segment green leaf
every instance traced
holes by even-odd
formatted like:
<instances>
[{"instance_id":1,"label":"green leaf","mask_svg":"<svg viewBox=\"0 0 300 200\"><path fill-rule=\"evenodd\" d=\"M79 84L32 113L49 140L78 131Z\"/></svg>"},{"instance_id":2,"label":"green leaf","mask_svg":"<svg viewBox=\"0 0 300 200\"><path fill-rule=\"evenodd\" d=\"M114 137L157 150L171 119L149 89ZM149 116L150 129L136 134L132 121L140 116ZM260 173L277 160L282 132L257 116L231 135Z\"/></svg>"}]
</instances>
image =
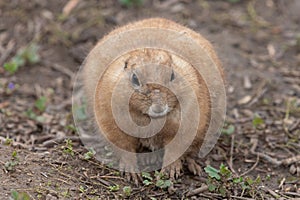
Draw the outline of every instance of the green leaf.
<instances>
[{"instance_id":1,"label":"green leaf","mask_svg":"<svg viewBox=\"0 0 300 200\"><path fill-rule=\"evenodd\" d=\"M85 193L86 190L84 186L80 185L79 187L79 191L82 193Z\"/></svg>"},{"instance_id":2,"label":"green leaf","mask_svg":"<svg viewBox=\"0 0 300 200\"><path fill-rule=\"evenodd\" d=\"M245 178L247 179L245 179L247 184L250 186L254 183L253 179L248 177Z\"/></svg>"},{"instance_id":3,"label":"green leaf","mask_svg":"<svg viewBox=\"0 0 300 200\"><path fill-rule=\"evenodd\" d=\"M9 62L4 64L4 69L10 73L10 74L14 74L18 69L19 67L17 63L13 62Z\"/></svg>"},{"instance_id":4,"label":"green leaf","mask_svg":"<svg viewBox=\"0 0 300 200\"><path fill-rule=\"evenodd\" d=\"M30 118L31 119L32 119L36 120L37 116L37 115L30 109L25 112L26 116Z\"/></svg>"},{"instance_id":5,"label":"green leaf","mask_svg":"<svg viewBox=\"0 0 300 200\"><path fill-rule=\"evenodd\" d=\"M258 115L255 115L252 121L253 126L256 128L261 125L264 124L264 120Z\"/></svg>"},{"instance_id":6,"label":"green leaf","mask_svg":"<svg viewBox=\"0 0 300 200\"><path fill-rule=\"evenodd\" d=\"M130 196L131 195L132 189L130 186L124 186L123 189L123 191L126 196Z\"/></svg>"},{"instance_id":7,"label":"green leaf","mask_svg":"<svg viewBox=\"0 0 300 200\"><path fill-rule=\"evenodd\" d=\"M217 187L215 186L217 185L215 185L211 183L212 184L208 184L208 188L210 192L211 192L215 191Z\"/></svg>"},{"instance_id":8,"label":"green leaf","mask_svg":"<svg viewBox=\"0 0 300 200\"><path fill-rule=\"evenodd\" d=\"M171 180L165 180L164 184L164 188L168 188L169 187L173 185L171 184L173 184Z\"/></svg>"},{"instance_id":9,"label":"green leaf","mask_svg":"<svg viewBox=\"0 0 300 200\"><path fill-rule=\"evenodd\" d=\"M223 127L221 131L223 134L230 135L233 133L234 133L235 129L236 128L232 125L228 125L227 128L225 128Z\"/></svg>"},{"instance_id":10,"label":"green leaf","mask_svg":"<svg viewBox=\"0 0 300 200\"><path fill-rule=\"evenodd\" d=\"M8 62L4 64L4 69L9 72L9 73L14 74L19 68L20 67L25 65L25 63L29 63L33 64L39 62L40 60L40 58L38 52L38 46L35 44L31 44L25 48L18 51L18 53Z\"/></svg>"},{"instance_id":11,"label":"green leaf","mask_svg":"<svg viewBox=\"0 0 300 200\"><path fill-rule=\"evenodd\" d=\"M158 187L162 189L168 188L169 187L173 184L171 180L164 180L161 179L157 180L155 185Z\"/></svg>"},{"instance_id":12,"label":"green leaf","mask_svg":"<svg viewBox=\"0 0 300 200\"><path fill-rule=\"evenodd\" d=\"M152 179L153 181L153 179L150 174L151 173L146 172L142 172L142 177L151 181Z\"/></svg>"},{"instance_id":13,"label":"green leaf","mask_svg":"<svg viewBox=\"0 0 300 200\"><path fill-rule=\"evenodd\" d=\"M110 186L108 187L110 191L114 191L112 192L117 191L120 189L119 185L113 185L115 186Z\"/></svg>"},{"instance_id":14,"label":"green leaf","mask_svg":"<svg viewBox=\"0 0 300 200\"><path fill-rule=\"evenodd\" d=\"M223 186L221 186L218 191L219 191L222 196L225 197L226 197L226 188Z\"/></svg>"},{"instance_id":15,"label":"green leaf","mask_svg":"<svg viewBox=\"0 0 300 200\"><path fill-rule=\"evenodd\" d=\"M17 191L13 190L11 192L11 196L13 200L18 200L19 194Z\"/></svg>"},{"instance_id":16,"label":"green leaf","mask_svg":"<svg viewBox=\"0 0 300 200\"><path fill-rule=\"evenodd\" d=\"M220 180L221 178L219 174L219 170L218 170L215 168L209 165L204 168L204 169L207 174L212 178L216 178L214 179Z\"/></svg>"},{"instance_id":17,"label":"green leaf","mask_svg":"<svg viewBox=\"0 0 300 200\"><path fill-rule=\"evenodd\" d=\"M17 158L17 151L15 149L12 153L12 158L15 158L13 159Z\"/></svg>"},{"instance_id":18,"label":"green leaf","mask_svg":"<svg viewBox=\"0 0 300 200\"><path fill-rule=\"evenodd\" d=\"M34 64L40 61L40 58L38 52L38 46L35 44L30 45L26 50L25 48L25 56L29 63Z\"/></svg>"},{"instance_id":19,"label":"green leaf","mask_svg":"<svg viewBox=\"0 0 300 200\"><path fill-rule=\"evenodd\" d=\"M162 187L164 184L164 180L158 179L160 180L157 180L155 185L160 188L162 188Z\"/></svg>"},{"instance_id":20,"label":"green leaf","mask_svg":"<svg viewBox=\"0 0 300 200\"><path fill-rule=\"evenodd\" d=\"M40 97L35 103L35 107L38 108L39 111L43 112L46 108L46 104L47 98L44 96Z\"/></svg>"},{"instance_id":21,"label":"green leaf","mask_svg":"<svg viewBox=\"0 0 300 200\"><path fill-rule=\"evenodd\" d=\"M13 144L13 139L8 138L7 137L4 143L4 145L5 145L9 146Z\"/></svg>"},{"instance_id":22,"label":"green leaf","mask_svg":"<svg viewBox=\"0 0 300 200\"><path fill-rule=\"evenodd\" d=\"M143 184L147 186L152 184L154 183L148 180L144 180L143 183Z\"/></svg>"},{"instance_id":23,"label":"green leaf","mask_svg":"<svg viewBox=\"0 0 300 200\"><path fill-rule=\"evenodd\" d=\"M89 159L93 158L96 153L94 149L92 147L88 152L84 154L84 158L85 160L89 160Z\"/></svg>"},{"instance_id":24,"label":"green leaf","mask_svg":"<svg viewBox=\"0 0 300 200\"><path fill-rule=\"evenodd\" d=\"M13 57L11 62L15 63L15 65L16 63L18 67L19 67L23 66L26 62L25 58L24 57L20 55L15 55L17 56Z\"/></svg>"},{"instance_id":25,"label":"green leaf","mask_svg":"<svg viewBox=\"0 0 300 200\"><path fill-rule=\"evenodd\" d=\"M158 171L155 171L154 176L158 179L163 179L164 178L164 174Z\"/></svg>"},{"instance_id":26,"label":"green leaf","mask_svg":"<svg viewBox=\"0 0 300 200\"><path fill-rule=\"evenodd\" d=\"M225 166L223 163L220 165L220 173L223 177L228 178L230 178L232 173L231 172L228 168L229 167Z\"/></svg>"},{"instance_id":27,"label":"green leaf","mask_svg":"<svg viewBox=\"0 0 300 200\"><path fill-rule=\"evenodd\" d=\"M241 177L237 177L239 178L233 178L233 182L237 184L243 182L243 178Z\"/></svg>"},{"instance_id":28,"label":"green leaf","mask_svg":"<svg viewBox=\"0 0 300 200\"><path fill-rule=\"evenodd\" d=\"M261 177L258 175L256 179L254 181L255 184L258 185L261 183Z\"/></svg>"},{"instance_id":29,"label":"green leaf","mask_svg":"<svg viewBox=\"0 0 300 200\"><path fill-rule=\"evenodd\" d=\"M16 161L9 160L11 161L7 161L4 165L5 169L8 171L13 171L15 166L19 163Z\"/></svg>"}]
</instances>

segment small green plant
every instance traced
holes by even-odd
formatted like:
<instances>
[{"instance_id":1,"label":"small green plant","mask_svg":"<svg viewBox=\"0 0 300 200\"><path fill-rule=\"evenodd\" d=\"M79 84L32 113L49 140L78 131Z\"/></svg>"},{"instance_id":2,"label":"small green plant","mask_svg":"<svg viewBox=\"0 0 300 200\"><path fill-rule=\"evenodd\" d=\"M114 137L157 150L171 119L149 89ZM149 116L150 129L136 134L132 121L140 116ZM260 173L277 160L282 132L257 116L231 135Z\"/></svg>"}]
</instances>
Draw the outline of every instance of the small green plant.
<instances>
[{"instance_id":1,"label":"small green plant","mask_svg":"<svg viewBox=\"0 0 300 200\"><path fill-rule=\"evenodd\" d=\"M132 189L130 186L124 186L123 189L124 194L128 197L131 195Z\"/></svg>"},{"instance_id":2,"label":"small green plant","mask_svg":"<svg viewBox=\"0 0 300 200\"><path fill-rule=\"evenodd\" d=\"M117 183L116 185L110 186L109 185L108 189L113 192L118 191L119 191L120 187Z\"/></svg>"},{"instance_id":3,"label":"small green plant","mask_svg":"<svg viewBox=\"0 0 300 200\"><path fill-rule=\"evenodd\" d=\"M221 131L223 134L230 135L234 133L235 129L234 125L230 124L225 124L225 125L222 129Z\"/></svg>"},{"instance_id":4,"label":"small green plant","mask_svg":"<svg viewBox=\"0 0 300 200\"><path fill-rule=\"evenodd\" d=\"M147 186L153 184L152 180L154 179L152 178L150 173L146 172L142 172L143 184Z\"/></svg>"},{"instance_id":5,"label":"small green plant","mask_svg":"<svg viewBox=\"0 0 300 200\"><path fill-rule=\"evenodd\" d=\"M42 113L45 111L46 107L47 98L44 96L42 96L36 100L34 104L34 108L31 108L26 111L25 114L29 118L42 123L46 120L45 119L41 114Z\"/></svg>"},{"instance_id":6,"label":"small green plant","mask_svg":"<svg viewBox=\"0 0 300 200\"><path fill-rule=\"evenodd\" d=\"M165 178L164 174L157 171L156 170L154 176L156 177L156 181L154 182L152 181L154 180L151 175L150 173L146 172L142 172L143 184L147 186L149 185L153 185L155 183L155 186L162 189L165 189L173 185L172 181L168 179Z\"/></svg>"},{"instance_id":7,"label":"small green plant","mask_svg":"<svg viewBox=\"0 0 300 200\"><path fill-rule=\"evenodd\" d=\"M10 73L10 74L14 74L19 68L20 67L24 66L26 63L33 64L39 62L40 58L38 52L38 47L37 45L33 43L25 48L18 51L16 55L8 62L4 64L4 69Z\"/></svg>"},{"instance_id":8,"label":"small green plant","mask_svg":"<svg viewBox=\"0 0 300 200\"><path fill-rule=\"evenodd\" d=\"M265 123L264 122L264 121L259 115L255 115L252 121L252 125L256 128L258 128Z\"/></svg>"},{"instance_id":9,"label":"small green plant","mask_svg":"<svg viewBox=\"0 0 300 200\"><path fill-rule=\"evenodd\" d=\"M42 123L46 120L45 119L42 115L37 115L32 109L28 109L25 113L25 115L29 118Z\"/></svg>"},{"instance_id":10,"label":"small green plant","mask_svg":"<svg viewBox=\"0 0 300 200\"><path fill-rule=\"evenodd\" d=\"M11 197L8 199L13 200L30 200L30 197L27 193L23 192L20 193L14 190L12 190L11 193Z\"/></svg>"},{"instance_id":11,"label":"small green plant","mask_svg":"<svg viewBox=\"0 0 300 200\"><path fill-rule=\"evenodd\" d=\"M94 156L96 153L94 149L92 147L91 150L90 148L88 152L84 154L84 158L85 160L89 160L94 157Z\"/></svg>"},{"instance_id":12,"label":"small green plant","mask_svg":"<svg viewBox=\"0 0 300 200\"><path fill-rule=\"evenodd\" d=\"M7 137L4 143L4 145L5 145L9 146L13 144L13 139L8 138Z\"/></svg>"},{"instance_id":13,"label":"small green plant","mask_svg":"<svg viewBox=\"0 0 300 200\"><path fill-rule=\"evenodd\" d=\"M71 195L68 189L66 190L61 193L64 198L70 198L71 196Z\"/></svg>"},{"instance_id":14,"label":"small green plant","mask_svg":"<svg viewBox=\"0 0 300 200\"><path fill-rule=\"evenodd\" d=\"M209 166L205 167L205 171L208 175L208 178L207 183L209 191L213 192L217 192L219 193L224 197L228 196L233 191L241 190L241 194L246 194L252 197L253 198L255 198L257 193L257 188L261 182L261 180L259 176L254 180L248 177L245 178L241 177L234 177L233 178L232 173L228 168L228 167L223 164L221 164L219 168L220 169L213 168L215 167Z\"/></svg>"},{"instance_id":15,"label":"small green plant","mask_svg":"<svg viewBox=\"0 0 300 200\"><path fill-rule=\"evenodd\" d=\"M41 97L37 99L35 103L35 107L41 112L44 112L46 108L46 106L47 98L45 96L41 96Z\"/></svg>"},{"instance_id":16,"label":"small green plant","mask_svg":"<svg viewBox=\"0 0 300 200\"><path fill-rule=\"evenodd\" d=\"M65 142L65 146L62 147L64 153L68 154L72 156L76 155L75 154L73 150L73 144L71 139L66 139Z\"/></svg>"},{"instance_id":17,"label":"small green plant","mask_svg":"<svg viewBox=\"0 0 300 200\"><path fill-rule=\"evenodd\" d=\"M162 189L170 188L169 187L173 184L171 180L167 179L167 180L160 179L158 180L157 180L155 185L157 186L155 187L158 187Z\"/></svg>"},{"instance_id":18,"label":"small green plant","mask_svg":"<svg viewBox=\"0 0 300 200\"><path fill-rule=\"evenodd\" d=\"M121 5L129 7L134 6L139 6L143 4L145 2L142 0L119 0L119 2Z\"/></svg>"},{"instance_id":19,"label":"small green plant","mask_svg":"<svg viewBox=\"0 0 300 200\"><path fill-rule=\"evenodd\" d=\"M68 124L70 125L66 125L65 128L67 130L69 130L75 132L77 131L75 126L72 124Z\"/></svg>"},{"instance_id":20,"label":"small green plant","mask_svg":"<svg viewBox=\"0 0 300 200\"><path fill-rule=\"evenodd\" d=\"M17 152L18 151L14 150L11 155L11 159L10 160L6 162L4 166L7 171L14 171L16 165L18 165L19 161L17 154Z\"/></svg>"},{"instance_id":21,"label":"small green plant","mask_svg":"<svg viewBox=\"0 0 300 200\"><path fill-rule=\"evenodd\" d=\"M81 185L79 186L79 190L81 193L85 193L87 190L87 188Z\"/></svg>"}]
</instances>

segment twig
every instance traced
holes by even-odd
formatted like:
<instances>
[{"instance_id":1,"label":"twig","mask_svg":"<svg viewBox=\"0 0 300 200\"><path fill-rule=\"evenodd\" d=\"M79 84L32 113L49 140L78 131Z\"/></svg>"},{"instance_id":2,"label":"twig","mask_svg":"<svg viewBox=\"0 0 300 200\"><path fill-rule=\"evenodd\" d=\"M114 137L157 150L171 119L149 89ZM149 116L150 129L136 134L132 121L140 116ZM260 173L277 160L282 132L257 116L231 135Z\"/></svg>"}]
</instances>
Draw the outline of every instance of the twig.
<instances>
[{"instance_id":1,"label":"twig","mask_svg":"<svg viewBox=\"0 0 300 200\"><path fill-rule=\"evenodd\" d=\"M291 195L296 197L300 197L300 193L292 192L283 192L283 194L287 195Z\"/></svg>"},{"instance_id":2,"label":"twig","mask_svg":"<svg viewBox=\"0 0 300 200\"><path fill-rule=\"evenodd\" d=\"M286 179L285 176L280 182L279 186L278 187L278 188L282 188L283 185Z\"/></svg>"},{"instance_id":3,"label":"twig","mask_svg":"<svg viewBox=\"0 0 300 200\"><path fill-rule=\"evenodd\" d=\"M292 132L296 130L300 124L300 119L295 123L288 129L290 133L291 132Z\"/></svg>"},{"instance_id":4,"label":"twig","mask_svg":"<svg viewBox=\"0 0 300 200\"><path fill-rule=\"evenodd\" d=\"M265 88L255 97L254 97L248 105L249 106L251 106L255 103L267 92L267 88Z\"/></svg>"},{"instance_id":5,"label":"twig","mask_svg":"<svg viewBox=\"0 0 300 200\"><path fill-rule=\"evenodd\" d=\"M79 2L79 0L69 0L67 4L64 6L63 10L63 14L66 16L68 16L71 12L77 5Z\"/></svg>"},{"instance_id":6,"label":"twig","mask_svg":"<svg viewBox=\"0 0 300 200\"><path fill-rule=\"evenodd\" d=\"M255 164L248 170L240 175L242 177L249 173L250 172L255 169L259 162L259 155L257 155L257 158Z\"/></svg>"},{"instance_id":7,"label":"twig","mask_svg":"<svg viewBox=\"0 0 300 200\"><path fill-rule=\"evenodd\" d=\"M0 53L3 55L1 55L0 60L0 66L2 66L7 58L8 58L11 53L14 49L15 45L15 42L12 40L10 40L5 48L5 51Z\"/></svg>"},{"instance_id":8,"label":"twig","mask_svg":"<svg viewBox=\"0 0 300 200\"><path fill-rule=\"evenodd\" d=\"M249 107L253 105L255 103L266 93L267 89L266 87L265 89L266 83L266 81L263 81L258 87L257 91L255 93L254 99L253 97L252 99L248 104L247 106Z\"/></svg>"},{"instance_id":9,"label":"twig","mask_svg":"<svg viewBox=\"0 0 300 200\"><path fill-rule=\"evenodd\" d=\"M256 200L252 198L241 197L239 196L230 196L231 198L243 200Z\"/></svg>"},{"instance_id":10,"label":"twig","mask_svg":"<svg viewBox=\"0 0 300 200\"><path fill-rule=\"evenodd\" d=\"M267 155L263 153L257 152L253 152L254 154L264 158L264 159L273 164L276 166L280 166L282 163L282 161L278 161L278 160Z\"/></svg>"},{"instance_id":11,"label":"twig","mask_svg":"<svg viewBox=\"0 0 300 200\"><path fill-rule=\"evenodd\" d=\"M252 143L253 144L250 150L251 153L260 157L262 157L268 161L269 162L277 166L281 165L282 163L276 159L273 158L265 154L258 152L255 151L258 144L258 139L253 137L252 136L250 143Z\"/></svg>"},{"instance_id":12,"label":"twig","mask_svg":"<svg viewBox=\"0 0 300 200\"><path fill-rule=\"evenodd\" d=\"M68 68L56 63L53 64L49 62L45 61L43 63L47 66L48 66L54 69L55 70L60 72L70 77L71 79L72 80L75 76L75 74L70 70Z\"/></svg>"},{"instance_id":13,"label":"twig","mask_svg":"<svg viewBox=\"0 0 300 200\"><path fill-rule=\"evenodd\" d=\"M285 165L289 165L296 162L300 161L300 155L295 156L282 160L281 161L271 157L272 156L267 155L263 153L257 152L252 152L252 151L250 152L260 157L262 157L266 160L272 164L274 164L276 166Z\"/></svg>"},{"instance_id":14,"label":"twig","mask_svg":"<svg viewBox=\"0 0 300 200\"><path fill-rule=\"evenodd\" d=\"M300 161L300 155L296 155L298 156L295 156L285 159L282 161L281 160L282 164L287 165L289 165L296 162Z\"/></svg>"},{"instance_id":15,"label":"twig","mask_svg":"<svg viewBox=\"0 0 300 200\"><path fill-rule=\"evenodd\" d=\"M229 163L228 164L230 168L233 173L237 173L236 172L233 167L233 155L234 143L235 137L233 133L231 137L231 141L230 156Z\"/></svg>"},{"instance_id":16,"label":"twig","mask_svg":"<svg viewBox=\"0 0 300 200\"><path fill-rule=\"evenodd\" d=\"M64 136L66 137L58 138L46 141L42 143L42 146L47 147L51 147L55 145L63 142L64 140L69 139L76 142L80 141L80 138L77 136Z\"/></svg>"},{"instance_id":17,"label":"twig","mask_svg":"<svg viewBox=\"0 0 300 200\"><path fill-rule=\"evenodd\" d=\"M260 188L264 189L263 190L269 193L275 198L279 198L281 196L275 192L269 188L268 188L264 186Z\"/></svg>"},{"instance_id":18,"label":"twig","mask_svg":"<svg viewBox=\"0 0 300 200\"><path fill-rule=\"evenodd\" d=\"M204 185L199 188L192 190L189 192L188 192L186 196L189 197L203 192L208 190L208 186L206 185Z\"/></svg>"}]
</instances>

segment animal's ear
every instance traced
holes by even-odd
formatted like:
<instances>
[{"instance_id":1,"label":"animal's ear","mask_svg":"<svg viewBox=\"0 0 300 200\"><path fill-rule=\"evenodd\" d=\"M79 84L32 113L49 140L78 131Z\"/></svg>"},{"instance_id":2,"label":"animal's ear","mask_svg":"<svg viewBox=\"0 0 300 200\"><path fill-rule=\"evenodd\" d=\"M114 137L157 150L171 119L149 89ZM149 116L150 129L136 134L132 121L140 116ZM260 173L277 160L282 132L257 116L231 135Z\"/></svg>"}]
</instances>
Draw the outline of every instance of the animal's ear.
<instances>
[{"instance_id":1,"label":"animal's ear","mask_svg":"<svg viewBox=\"0 0 300 200\"><path fill-rule=\"evenodd\" d=\"M126 70L128 66L128 61L125 61L124 66L124 70Z\"/></svg>"}]
</instances>

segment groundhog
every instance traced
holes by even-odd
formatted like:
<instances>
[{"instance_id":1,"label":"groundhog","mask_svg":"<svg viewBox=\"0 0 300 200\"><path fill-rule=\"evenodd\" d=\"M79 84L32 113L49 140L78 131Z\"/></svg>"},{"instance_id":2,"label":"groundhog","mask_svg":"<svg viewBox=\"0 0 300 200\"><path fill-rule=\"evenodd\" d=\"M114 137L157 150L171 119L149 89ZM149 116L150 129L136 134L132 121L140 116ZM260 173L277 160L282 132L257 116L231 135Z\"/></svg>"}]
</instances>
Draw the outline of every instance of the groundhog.
<instances>
[{"instance_id":1,"label":"groundhog","mask_svg":"<svg viewBox=\"0 0 300 200\"><path fill-rule=\"evenodd\" d=\"M85 91L90 105L92 109L95 122L100 131L110 143L124 151L118 151L120 169L130 172L138 172L134 169L138 160L133 156L129 156L123 152L140 153L146 149L152 153L163 148L164 152L161 166L164 173L168 174L172 179L178 177L182 170L183 163L187 164L189 171L196 175L200 175L202 171L200 166L196 161L201 148L206 145L204 152L208 152L216 142L219 134L207 132L212 118L212 97L209 85L214 85L213 90L217 90L224 83L224 76L221 64L211 44L199 34L170 20L158 18L152 18L133 23L116 29L101 39L88 56L83 66L83 75ZM213 71L203 75L199 70L199 66ZM225 96L222 92L216 92L215 96L219 94ZM224 105L222 100L218 105ZM224 99L217 96L216 99ZM176 138L178 131L180 136ZM135 130L135 126L140 127Z\"/></svg>"}]
</instances>

